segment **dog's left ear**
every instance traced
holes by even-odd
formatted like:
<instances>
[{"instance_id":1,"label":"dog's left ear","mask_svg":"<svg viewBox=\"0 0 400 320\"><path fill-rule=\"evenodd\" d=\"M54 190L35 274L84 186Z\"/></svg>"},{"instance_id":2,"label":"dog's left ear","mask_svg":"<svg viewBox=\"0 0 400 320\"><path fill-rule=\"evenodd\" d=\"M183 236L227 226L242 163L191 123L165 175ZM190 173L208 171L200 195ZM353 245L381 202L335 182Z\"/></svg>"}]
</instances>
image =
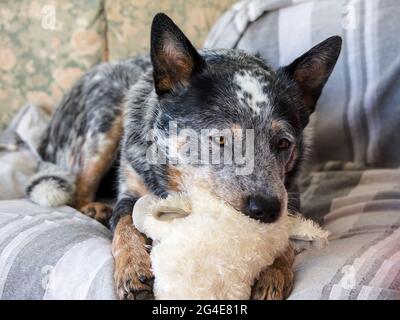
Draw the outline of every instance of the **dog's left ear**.
<instances>
[{"instance_id":1,"label":"dog's left ear","mask_svg":"<svg viewBox=\"0 0 400 320\"><path fill-rule=\"evenodd\" d=\"M303 94L309 113L313 113L317 101L327 80L332 72L341 51L342 39L338 36L333 36L320 43L298 58L288 66L281 68L280 71L286 73L290 78L294 79L299 86Z\"/></svg>"},{"instance_id":2,"label":"dog's left ear","mask_svg":"<svg viewBox=\"0 0 400 320\"><path fill-rule=\"evenodd\" d=\"M190 80L193 75L202 71L205 67L205 62L203 59L183 33L168 16L162 13L158 13L153 19L151 31L151 58L153 66L153 73L155 85L155 89L158 95L161 95L168 92L174 92L189 84Z\"/></svg>"}]
</instances>

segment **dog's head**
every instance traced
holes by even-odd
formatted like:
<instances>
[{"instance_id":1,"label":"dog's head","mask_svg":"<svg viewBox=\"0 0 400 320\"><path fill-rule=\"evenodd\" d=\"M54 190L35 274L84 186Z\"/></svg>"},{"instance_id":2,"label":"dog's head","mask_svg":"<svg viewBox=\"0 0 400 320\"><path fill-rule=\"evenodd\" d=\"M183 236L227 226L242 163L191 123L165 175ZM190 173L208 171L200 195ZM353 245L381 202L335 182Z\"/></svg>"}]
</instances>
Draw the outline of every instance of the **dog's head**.
<instances>
[{"instance_id":1,"label":"dog's head","mask_svg":"<svg viewBox=\"0 0 400 320\"><path fill-rule=\"evenodd\" d=\"M264 222L274 222L287 207L287 190L296 171L303 152L303 131L338 58L341 47L341 38L337 36L329 38L298 58L289 65L275 71L268 67L264 60L237 50L204 50L199 53L176 25L165 14L158 14L153 21L151 39L151 56L153 67L154 84L159 103L155 124L159 143L170 140L169 151L176 147L180 156L188 156L185 161L172 161L173 156L169 153L167 167L169 189L180 188L186 184L203 182L217 195L237 209ZM177 136L172 137L171 126L177 126Z\"/></svg>"}]
</instances>

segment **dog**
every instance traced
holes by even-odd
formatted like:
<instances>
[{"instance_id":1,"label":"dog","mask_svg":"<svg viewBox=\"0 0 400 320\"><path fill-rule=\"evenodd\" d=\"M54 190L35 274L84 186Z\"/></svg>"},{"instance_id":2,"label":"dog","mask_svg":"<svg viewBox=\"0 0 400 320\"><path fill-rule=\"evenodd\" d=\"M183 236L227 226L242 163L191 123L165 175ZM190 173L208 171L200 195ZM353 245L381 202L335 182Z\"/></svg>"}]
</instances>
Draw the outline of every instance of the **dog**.
<instances>
[{"instance_id":1,"label":"dog","mask_svg":"<svg viewBox=\"0 0 400 320\"><path fill-rule=\"evenodd\" d=\"M159 13L152 19L150 55L98 65L84 75L63 98L54 113L40 145L39 153L44 160L39 173L32 178L26 190L30 199L40 204L51 206L69 204L87 215L107 224L113 232L112 252L115 259L115 280L118 297L122 299L151 299L153 278L149 254L149 241L133 226L131 213L137 198L150 193L163 198L174 191L182 191L187 184L201 182L218 197L239 211L264 223L275 223L285 210L300 212L300 206L296 178L302 163L307 143L303 133L323 88L333 69L341 51L341 37L334 36L320 43L287 66L272 70L262 58L234 49L205 49L197 51L179 28L165 14ZM163 150L171 134L170 123L175 121L178 132L188 128L195 132L213 128L236 135L238 131L249 130L253 133L252 156L253 170L245 174L237 174L238 164L186 163L171 161L171 155L163 153L167 161L149 161L149 146ZM289 295L293 284L293 248L288 248L287 252L261 273L252 291L252 299L283 299ZM95 202L96 194L105 178L115 166L118 197L113 209L103 203ZM208 137L212 149L224 148L228 141L221 135ZM186 142L177 139L178 150ZM110 190L114 187L109 183L106 187Z\"/></svg>"}]
</instances>

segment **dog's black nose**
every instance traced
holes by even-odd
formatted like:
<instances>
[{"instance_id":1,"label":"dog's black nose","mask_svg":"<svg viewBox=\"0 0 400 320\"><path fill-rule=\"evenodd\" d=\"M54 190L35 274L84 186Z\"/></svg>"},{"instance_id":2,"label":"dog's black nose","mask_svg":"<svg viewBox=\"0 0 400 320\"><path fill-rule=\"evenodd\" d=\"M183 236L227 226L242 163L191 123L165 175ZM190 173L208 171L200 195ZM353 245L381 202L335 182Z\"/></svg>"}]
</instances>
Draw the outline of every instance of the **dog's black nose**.
<instances>
[{"instance_id":1,"label":"dog's black nose","mask_svg":"<svg viewBox=\"0 0 400 320\"><path fill-rule=\"evenodd\" d=\"M247 207L245 213L250 217L254 219L259 220L265 223L272 223L276 221L279 217L281 212L281 205L279 199L276 197L250 196L247 200Z\"/></svg>"}]
</instances>

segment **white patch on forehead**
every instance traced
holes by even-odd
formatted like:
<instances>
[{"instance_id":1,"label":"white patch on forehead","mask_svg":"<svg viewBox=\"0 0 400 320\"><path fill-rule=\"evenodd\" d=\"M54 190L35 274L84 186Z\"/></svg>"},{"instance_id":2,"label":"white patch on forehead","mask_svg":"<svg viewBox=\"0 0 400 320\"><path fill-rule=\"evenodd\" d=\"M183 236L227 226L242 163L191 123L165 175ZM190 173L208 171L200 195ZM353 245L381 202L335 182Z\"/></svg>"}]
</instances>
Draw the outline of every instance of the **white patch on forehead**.
<instances>
[{"instance_id":1,"label":"white patch on forehead","mask_svg":"<svg viewBox=\"0 0 400 320\"><path fill-rule=\"evenodd\" d=\"M248 72L235 73L235 82L240 88L237 92L238 99L243 105L248 107L253 110L253 113L260 114L261 110L260 108L260 104L269 105L269 100L267 95L263 91L263 86L259 79Z\"/></svg>"}]
</instances>

